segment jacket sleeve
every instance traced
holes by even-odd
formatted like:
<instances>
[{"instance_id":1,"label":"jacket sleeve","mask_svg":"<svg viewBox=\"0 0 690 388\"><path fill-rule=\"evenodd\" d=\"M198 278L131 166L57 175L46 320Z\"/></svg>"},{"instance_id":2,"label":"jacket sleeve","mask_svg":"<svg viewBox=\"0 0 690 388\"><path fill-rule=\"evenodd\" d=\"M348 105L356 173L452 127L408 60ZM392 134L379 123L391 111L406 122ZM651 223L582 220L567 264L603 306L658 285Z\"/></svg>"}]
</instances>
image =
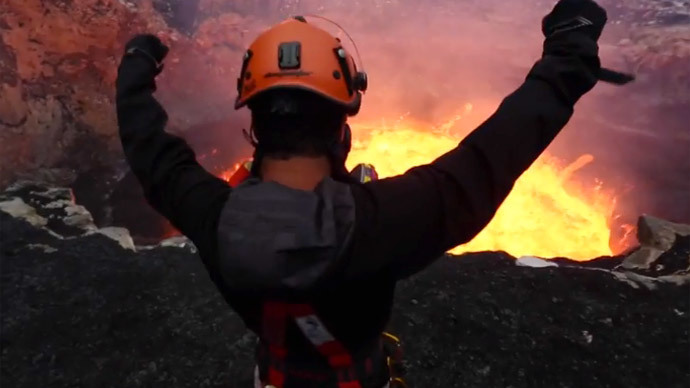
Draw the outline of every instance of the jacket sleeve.
<instances>
[{"instance_id":1,"label":"jacket sleeve","mask_svg":"<svg viewBox=\"0 0 690 388\"><path fill-rule=\"evenodd\" d=\"M184 140L164 131L167 121L167 113L153 96L156 87L154 79L156 70L145 58L134 56L125 56L118 72L116 101L119 132L126 159L142 186L147 200L158 212L171 221L174 226L193 241L200 251L203 260L213 277L217 263L212 262L216 249L216 227L221 210L231 191L227 183L211 174L198 164L193 151Z\"/></svg>"},{"instance_id":2,"label":"jacket sleeve","mask_svg":"<svg viewBox=\"0 0 690 388\"><path fill-rule=\"evenodd\" d=\"M493 115L469 135L454 149L427 165L416 167L400 176L352 187L356 208L356 221L348 257L347 275L355 277L387 270L399 279L416 273L444 254L448 250L469 241L489 223L519 177L541 154L570 119L575 101L579 98L569 87L576 80L575 85L582 90L590 90L597 81L593 67L576 57L545 57L535 65L524 83L504 100Z\"/></svg>"}]
</instances>

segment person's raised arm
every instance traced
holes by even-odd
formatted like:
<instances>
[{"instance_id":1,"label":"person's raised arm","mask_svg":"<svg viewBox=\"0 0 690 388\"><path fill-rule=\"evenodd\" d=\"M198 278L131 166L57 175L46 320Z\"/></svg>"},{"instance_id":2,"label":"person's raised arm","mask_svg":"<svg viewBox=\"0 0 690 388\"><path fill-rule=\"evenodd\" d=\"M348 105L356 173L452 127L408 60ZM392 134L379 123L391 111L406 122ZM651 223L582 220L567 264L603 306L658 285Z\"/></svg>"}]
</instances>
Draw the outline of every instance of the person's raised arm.
<instances>
[{"instance_id":1,"label":"person's raised arm","mask_svg":"<svg viewBox=\"0 0 690 388\"><path fill-rule=\"evenodd\" d=\"M575 103L596 84L600 67L597 42L606 22L606 12L591 0L562 0L544 20L543 30L546 37L543 56L530 71L525 82L504 100L495 113L461 142L457 147L428 165L417 167L400 176L352 187L356 208L356 224L349 253L348 275L355 277L388 269L399 279L418 272L453 247L468 242L488 224L521 175L543 152L569 120ZM516 222L515 229L522 227Z\"/></svg>"},{"instance_id":2,"label":"person's raised arm","mask_svg":"<svg viewBox=\"0 0 690 388\"><path fill-rule=\"evenodd\" d=\"M141 184L148 202L177 228L194 242L201 251L215 250L216 226L219 214L231 191L227 183L211 174L197 163L194 152L183 139L165 132L168 115L152 94L156 89L155 78L162 69L162 62L169 50L157 37L150 35L141 35L132 39L126 46L126 52L118 69L116 102L120 137L127 161Z\"/></svg>"}]
</instances>

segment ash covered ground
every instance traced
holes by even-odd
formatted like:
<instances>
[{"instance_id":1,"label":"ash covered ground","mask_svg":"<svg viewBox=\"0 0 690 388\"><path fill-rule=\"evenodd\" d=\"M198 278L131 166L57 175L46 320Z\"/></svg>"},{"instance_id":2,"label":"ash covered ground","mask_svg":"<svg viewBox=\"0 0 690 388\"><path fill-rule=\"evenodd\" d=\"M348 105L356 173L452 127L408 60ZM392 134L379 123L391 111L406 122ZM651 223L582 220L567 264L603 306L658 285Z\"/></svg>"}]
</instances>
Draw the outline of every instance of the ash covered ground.
<instances>
[{"instance_id":1,"label":"ash covered ground","mask_svg":"<svg viewBox=\"0 0 690 388\"><path fill-rule=\"evenodd\" d=\"M513 258L499 253L480 253L461 258L445 257L418 277L402 283L397 292L391 330L404 340L411 387L686 387L690 380L690 299L690 286L659 283L653 291L641 284L636 288L605 271L577 268L532 268L516 266ZM64 241L0 211L2 267L1 381L7 387L251 387L253 338L219 296L197 257L186 249L168 247L131 253L101 234Z\"/></svg>"},{"instance_id":2,"label":"ash covered ground","mask_svg":"<svg viewBox=\"0 0 690 388\"><path fill-rule=\"evenodd\" d=\"M126 229L96 228L88 211L73 202L71 190L31 184L14 186L0 195L0 380L4 386L22 388L77 387L251 387L254 338L217 292L192 247L182 240L167 241L158 246L135 247ZM647 238L659 251L649 260L641 249L639 257L605 257L584 264L561 259L550 262L518 260L502 253L478 253L460 257L446 256L421 274L398 285L390 330L403 339L410 387L687 387L690 379L690 226L676 226Z\"/></svg>"}]
</instances>

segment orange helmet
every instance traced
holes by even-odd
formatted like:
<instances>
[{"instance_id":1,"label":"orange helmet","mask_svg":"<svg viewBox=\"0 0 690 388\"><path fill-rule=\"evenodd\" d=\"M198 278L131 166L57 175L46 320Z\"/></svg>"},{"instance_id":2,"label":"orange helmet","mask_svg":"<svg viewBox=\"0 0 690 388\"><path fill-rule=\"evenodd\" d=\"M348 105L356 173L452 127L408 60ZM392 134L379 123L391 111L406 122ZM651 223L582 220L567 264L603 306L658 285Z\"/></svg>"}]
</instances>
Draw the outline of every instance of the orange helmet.
<instances>
[{"instance_id":1,"label":"orange helmet","mask_svg":"<svg viewBox=\"0 0 690 388\"><path fill-rule=\"evenodd\" d=\"M238 93L235 108L238 109L246 105L252 99L266 91L282 88L293 88L306 90L324 97L344 107L349 115L357 114L361 104L361 95L367 89L367 74L359 71L353 59L342 46L340 40L323 30L306 22L304 18L299 16L285 21L262 33L251 45L245 55L241 73L237 83Z\"/></svg>"}]
</instances>

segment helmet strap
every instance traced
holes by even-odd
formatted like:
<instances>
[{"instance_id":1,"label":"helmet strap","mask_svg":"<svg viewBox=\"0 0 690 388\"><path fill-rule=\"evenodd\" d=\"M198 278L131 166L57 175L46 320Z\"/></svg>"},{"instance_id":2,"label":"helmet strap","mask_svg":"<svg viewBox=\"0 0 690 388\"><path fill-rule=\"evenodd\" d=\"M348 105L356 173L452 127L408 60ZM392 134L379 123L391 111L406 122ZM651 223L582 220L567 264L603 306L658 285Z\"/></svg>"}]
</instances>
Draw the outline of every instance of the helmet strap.
<instances>
[{"instance_id":1,"label":"helmet strap","mask_svg":"<svg viewBox=\"0 0 690 388\"><path fill-rule=\"evenodd\" d=\"M253 52L251 50L247 50L244 56L243 61L242 67L239 78L237 79L237 83L238 99L242 94L242 90L244 86L244 82L247 69L249 62L253 56Z\"/></svg>"}]
</instances>

